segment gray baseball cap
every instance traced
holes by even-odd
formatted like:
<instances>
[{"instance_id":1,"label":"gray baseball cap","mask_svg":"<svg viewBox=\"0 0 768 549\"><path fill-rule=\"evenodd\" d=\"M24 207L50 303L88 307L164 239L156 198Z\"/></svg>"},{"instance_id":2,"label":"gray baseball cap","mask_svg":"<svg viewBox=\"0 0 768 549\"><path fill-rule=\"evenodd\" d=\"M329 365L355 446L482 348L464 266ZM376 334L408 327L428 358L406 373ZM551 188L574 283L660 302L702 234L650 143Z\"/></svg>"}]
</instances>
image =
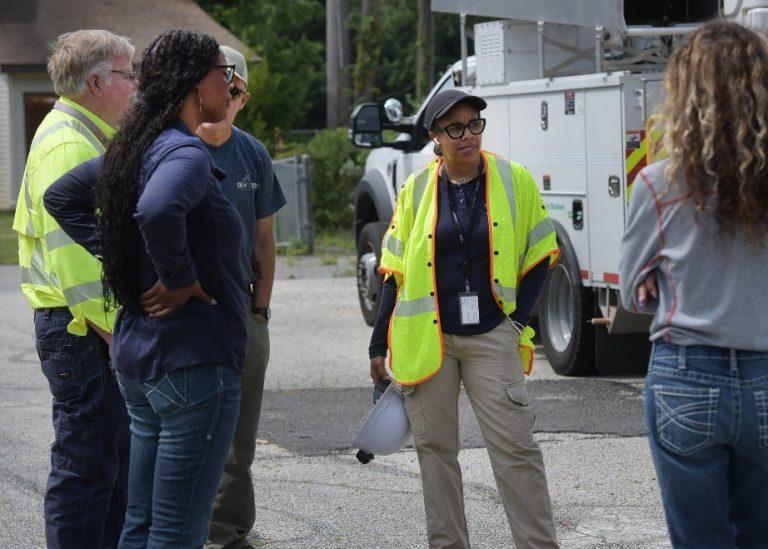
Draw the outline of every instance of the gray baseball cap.
<instances>
[{"instance_id":1,"label":"gray baseball cap","mask_svg":"<svg viewBox=\"0 0 768 549\"><path fill-rule=\"evenodd\" d=\"M226 64L235 65L234 75L244 81L247 86L248 81L247 64L244 55L231 47L222 45L220 48L225 57Z\"/></svg>"},{"instance_id":2,"label":"gray baseball cap","mask_svg":"<svg viewBox=\"0 0 768 549\"><path fill-rule=\"evenodd\" d=\"M435 121L444 115L457 104L461 102L466 102L479 111L484 110L487 106L486 101L477 96L470 95L462 91L455 89L449 89L441 92L435 95L429 102L426 108L425 113L424 123L427 129L431 131Z\"/></svg>"}]
</instances>

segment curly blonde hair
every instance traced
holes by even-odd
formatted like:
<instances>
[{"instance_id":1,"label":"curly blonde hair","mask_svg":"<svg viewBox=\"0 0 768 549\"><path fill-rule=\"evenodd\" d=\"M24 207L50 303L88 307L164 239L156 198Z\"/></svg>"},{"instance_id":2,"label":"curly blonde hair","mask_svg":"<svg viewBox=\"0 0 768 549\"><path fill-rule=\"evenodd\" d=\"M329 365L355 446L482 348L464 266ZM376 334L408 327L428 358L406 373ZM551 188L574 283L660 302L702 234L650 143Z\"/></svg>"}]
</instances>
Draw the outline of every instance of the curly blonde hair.
<instances>
[{"instance_id":1,"label":"curly blonde hair","mask_svg":"<svg viewBox=\"0 0 768 549\"><path fill-rule=\"evenodd\" d=\"M704 208L705 199L716 195L715 217L722 233L734 236L737 227L743 226L750 241L760 244L768 232L768 40L736 23L717 21L702 26L678 45L670 59L665 80L666 98L663 108L666 129L665 144L671 158L665 173L669 182L682 176L698 211Z\"/></svg>"}]
</instances>

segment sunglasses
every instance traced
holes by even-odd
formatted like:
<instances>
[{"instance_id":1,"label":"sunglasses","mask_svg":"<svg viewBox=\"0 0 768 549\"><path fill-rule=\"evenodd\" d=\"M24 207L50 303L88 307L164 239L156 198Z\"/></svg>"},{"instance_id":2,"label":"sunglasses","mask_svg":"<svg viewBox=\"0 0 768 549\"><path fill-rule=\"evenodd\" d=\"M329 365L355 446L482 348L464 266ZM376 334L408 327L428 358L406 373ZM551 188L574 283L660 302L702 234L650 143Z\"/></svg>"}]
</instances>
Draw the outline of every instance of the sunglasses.
<instances>
[{"instance_id":1,"label":"sunglasses","mask_svg":"<svg viewBox=\"0 0 768 549\"><path fill-rule=\"evenodd\" d=\"M459 139L463 137L466 130L469 129L470 133L474 135L479 135L484 131L486 124L486 118L478 118L465 125L460 123L454 123L442 128L437 128L438 133L444 131L451 139Z\"/></svg>"},{"instance_id":2,"label":"sunglasses","mask_svg":"<svg viewBox=\"0 0 768 549\"><path fill-rule=\"evenodd\" d=\"M242 96L246 96L248 93L247 91L239 88L235 86L230 89L230 94L232 99L237 99Z\"/></svg>"},{"instance_id":3,"label":"sunglasses","mask_svg":"<svg viewBox=\"0 0 768 549\"><path fill-rule=\"evenodd\" d=\"M235 65L231 65L217 64L212 67L212 69L217 68L225 68L225 80L227 84L231 83L233 79L235 70Z\"/></svg>"}]
</instances>

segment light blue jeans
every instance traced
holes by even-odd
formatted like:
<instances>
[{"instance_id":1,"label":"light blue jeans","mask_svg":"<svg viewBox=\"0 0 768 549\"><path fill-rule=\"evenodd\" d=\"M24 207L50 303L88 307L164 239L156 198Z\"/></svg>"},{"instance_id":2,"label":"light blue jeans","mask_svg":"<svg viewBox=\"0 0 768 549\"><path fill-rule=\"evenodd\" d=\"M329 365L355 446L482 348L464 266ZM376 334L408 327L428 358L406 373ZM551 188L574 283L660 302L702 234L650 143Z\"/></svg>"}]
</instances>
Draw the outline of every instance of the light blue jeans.
<instances>
[{"instance_id":1,"label":"light blue jeans","mask_svg":"<svg viewBox=\"0 0 768 549\"><path fill-rule=\"evenodd\" d=\"M127 549L171 547L181 549L202 547L206 539L213 502L234 433L240 401L240 374L231 368L214 364L204 364L179 369L147 382L134 382L118 374L118 379L131 419L131 446L128 485L128 501L124 527L118 547Z\"/></svg>"},{"instance_id":2,"label":"light blue jeans","mask_svg":"<svg viewBox=\"0 0 768 549\"><path fill-rule=\"evenodd\" d=\"M655 343L646 384L646 420L650 445L656 469L671 540L675 548L707 549L744 548L755 549L768 547L768 353L751 352L704 346L679 346L666 343Z\"/></svg>"}]
</instances>

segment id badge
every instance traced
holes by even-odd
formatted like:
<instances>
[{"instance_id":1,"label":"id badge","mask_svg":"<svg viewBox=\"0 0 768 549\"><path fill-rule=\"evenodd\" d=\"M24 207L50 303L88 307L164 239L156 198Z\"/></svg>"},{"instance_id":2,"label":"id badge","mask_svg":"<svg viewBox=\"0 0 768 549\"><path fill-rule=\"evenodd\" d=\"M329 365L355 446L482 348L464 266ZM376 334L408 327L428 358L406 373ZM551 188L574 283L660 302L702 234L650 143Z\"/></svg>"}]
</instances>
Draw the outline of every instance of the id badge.
<instances>
[{"instance_id":1,"label":"id badge","mask_svg":"<svg viewBox=\"0 0 768 549\"><path fill-rule=\"evenodd\" d=\"M475 325L479 324L479 302L477 292L467 292L459 294L460 325L464 326L469 325Z\"/></svg>"}]
</instances>

